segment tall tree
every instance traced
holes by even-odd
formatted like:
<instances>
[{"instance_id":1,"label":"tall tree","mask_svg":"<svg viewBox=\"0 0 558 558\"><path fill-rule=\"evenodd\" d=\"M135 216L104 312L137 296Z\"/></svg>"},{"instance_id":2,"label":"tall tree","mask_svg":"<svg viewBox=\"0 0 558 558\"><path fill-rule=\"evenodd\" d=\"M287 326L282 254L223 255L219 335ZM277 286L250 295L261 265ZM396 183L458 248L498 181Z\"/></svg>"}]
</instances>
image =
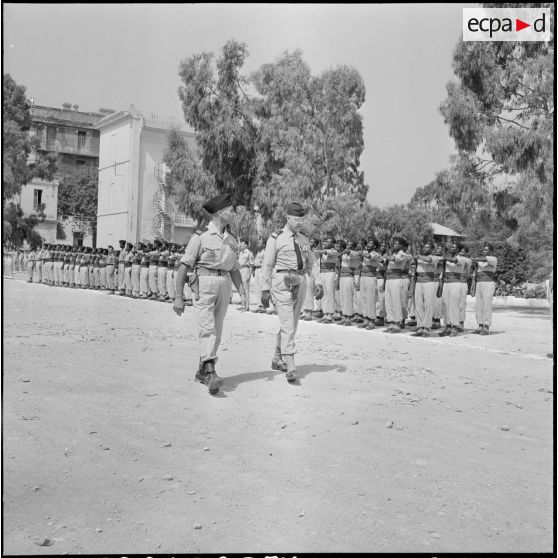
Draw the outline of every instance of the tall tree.
<instances>
[{"instance_id":1,"label":"tall tree","mask_svg":"<svg viewBox=\"0 0 558 558\"><path fill-rule=\"evenodd\" d=\"M513 243L521 242L535 249L550 243L553 235L552 209L554 197L553 184L554 162L553 141L554 105L553 90L555 70L554 65L554 33L550 42L458 42L454 52L453 68L458 80L447 83L448 96L440 108L462 158L467 158L481 179L486 189L496 193L493 209L512 228L509 240ZM551 9L550 29L554 30L554 5L549 3L538 4ZM484 4L488 7L520 6L516 4Z\"/></svg>"},{"instance_id":2,"label":"tall tree","mask_svg":"<svg viewBox=\"0 0 558 558\"><path fill-rule=\"evenodd\" d=\"M17 84L9 74L3 74L3 124L2 147L2 202L4 207L7 201L20 193L22 186L26 185L34 178L41 178L51 180L55 171L55 158L51 156L40 156L35 151L39 144L38 138L29 134L31 123L30 104L25 94L26 88Z\"/></svg>"},{"instance_id":3,"label":"tall tree","mask_svg":"<svg viewBox=\"0 0 558 558\"><path fill-rule=\"evenodd\" d=\"M64 175L59 179L57 212L59 218L62 222L71 219L76 227L92 235L95 243L96 233L96 220L98 197L98 171L96 168L84 167L77 170L72 174Z\"/></svg>"}]
</instances>

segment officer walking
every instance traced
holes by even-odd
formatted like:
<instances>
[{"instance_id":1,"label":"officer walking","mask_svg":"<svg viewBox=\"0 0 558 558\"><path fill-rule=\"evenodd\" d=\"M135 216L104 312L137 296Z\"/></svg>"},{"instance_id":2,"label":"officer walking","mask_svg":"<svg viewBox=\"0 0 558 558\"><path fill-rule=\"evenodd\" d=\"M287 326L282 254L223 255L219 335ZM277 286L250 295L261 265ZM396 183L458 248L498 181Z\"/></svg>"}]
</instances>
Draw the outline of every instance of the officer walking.
<instances>
[{"instance_id":1,"label":"officer walking","mask_svg":"<svg viewBox=\"0 0 558 558\"><path fill-rule=\"evenodd\" d=\"M294 339L301 309L305 297L306 285L305 275L308 268L316 282L315 295L317 299L322 299L323 293L318 263L310 248L309 239L299 231L305 212L302 206L296 202L286 205L287 224L283 229L271 235L267 241L262 268L262 290L261 301L263 306L267 308L271 297L275 303L280 322L280 329L277 336L275 354L272 361L272 369L286 372L287 381L293 382L297 380L295 361L296 348Z\"/></svg>"},{"instance_id":2,"label":"officer walking","mask_svg":"<svg viewBox=\"0 0 558 558\"><path fill-rule=\"evenodd\" d=\"M221 340L224 319L228 308L230 292L229 274L240 295L243 307L247 310L247 300L238 265L236 239L224 229L235 219L230 194L222 194L208 201L203 207L212 217L206 231L196 231L190 240L182 258L176 281L176 291L173 309L180 316L184 310L184 287L189 272L192 272L190 280L194 293L194 312L196 317L200 347L200 362L194 379L208 386L210 395L218 392L223 380L217 374L215 370L218 348Z\"/></svg>"}]
</instances>

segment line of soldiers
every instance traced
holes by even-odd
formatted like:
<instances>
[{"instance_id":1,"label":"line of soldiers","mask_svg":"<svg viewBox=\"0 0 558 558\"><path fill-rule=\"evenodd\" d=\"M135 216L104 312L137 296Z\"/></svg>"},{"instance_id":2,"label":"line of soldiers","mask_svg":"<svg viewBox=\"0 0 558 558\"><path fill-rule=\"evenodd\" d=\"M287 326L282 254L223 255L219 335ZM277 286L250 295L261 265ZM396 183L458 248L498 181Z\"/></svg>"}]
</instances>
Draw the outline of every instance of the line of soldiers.
<instances>
[{"instance_id":1,"label":"line of soldiers","mask_svg":"<svg viewBox=\"0 0 558 558\"><path fill-rule=\"evenodd\" d=\"M309 275L301 319L308 321L315 319L321 323L357 327L370 330L380 326L388 333L400 333L409 325L415 337L428 337L432 330L443 329L437 335L454 337L464 331L467 295L476 296L476 315L478 327L472 332L487 336L492 320L492 299L495 287L494 277L497 261L490 244L486 243L481 258L469 258L469 248L454 241L447 251L443 245L426 242L417 256L409 254L407 240L395 236L388 251L388 243L371 239L348 243L341 239L325 238L320 244L316 238L310 239L310 248L319 261L321 281L324 289L323 300L313 298L314 279ZM259 252L254 261L259 261Z\"/></svg>"},{"instance_id":2,"label":"line of soldiers","mask_svg":"<svg viewBox=\"0 0 558 558\"><path fill-rule=\"evenodd\" d=\"M40 250L30 250L27 256L28 283L37 282L53 286L99 290L108 290L110 294L117 294L134 298L146 299L172 303L175 296L175 272L178 268L185 246L156 240L152 243L137 243L135 247L130 243L120 239L120 249L115 251L112 245L106 248L77 247L55 244L44 244ZM192 292L186 285L184 294L187 305L192 305Z\"/></svg>"}]
</instances>

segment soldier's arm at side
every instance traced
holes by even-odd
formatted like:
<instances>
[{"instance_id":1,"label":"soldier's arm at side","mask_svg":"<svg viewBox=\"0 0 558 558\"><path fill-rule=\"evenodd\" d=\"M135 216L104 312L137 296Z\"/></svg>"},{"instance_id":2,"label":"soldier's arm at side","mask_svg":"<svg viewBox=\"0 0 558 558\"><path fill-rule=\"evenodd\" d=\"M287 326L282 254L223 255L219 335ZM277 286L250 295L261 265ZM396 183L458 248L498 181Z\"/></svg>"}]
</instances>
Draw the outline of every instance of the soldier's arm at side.
<instances>
[{"instance_id":1,"label":"soldier's arm at side","mask_svg":"<svg viewBox=\"0 0 558 558\"><path fill-rule=\"evenodd\" d=\"M276 239L272 236L270 236L267 241L265 249L264 256L262 263L261 271L262 283L261 291L269 291L271 288L271 279L273 268L275 264L275 257Z\"/></svg>"}]
</instances>

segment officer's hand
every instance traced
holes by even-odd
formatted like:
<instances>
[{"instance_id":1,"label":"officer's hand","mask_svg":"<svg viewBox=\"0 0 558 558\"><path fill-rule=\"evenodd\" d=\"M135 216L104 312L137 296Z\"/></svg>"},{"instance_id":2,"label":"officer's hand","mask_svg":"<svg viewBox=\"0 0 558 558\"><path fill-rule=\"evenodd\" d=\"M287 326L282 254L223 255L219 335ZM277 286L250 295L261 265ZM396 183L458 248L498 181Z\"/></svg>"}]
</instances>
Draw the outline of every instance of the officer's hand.
<instances>
[{"instance_id":1,"label":"officer's hand","mask_svg":"<svg viewBox=\"0 0 558 558\"><path fill-rule=\"evenodd\" d=\"M334 290L339 290L340 286L340 282L339 279L335 279L334 284Z\"/></svg>"},{"instance_id":2,"label":"officer's hand","mask_svg":"<svg viewBox=\"0 0 558 558\"><path fill-rule=\"evenodd\" d=\"M384 293L384 289L383 286L378 286L378 292L380 293Z\"/></svg>"},{"instance_id":3,"label":"officer's hand","mask_svg":"<svg viewBox=\"0 0 558 558\"><path fill-rule=\"evenodd\" d=\"M314 295L317 300L319 300L323 298L324 294L323 286L319 284L315 286Z\"/></svg>"},{"instance_id":4,"label":"officer's hand","mask_svg":"<svg viewBox=\"0 0 558 558\"><path fill-rule=\"evenodd\" d=\"M269 290L263 290L261 294L261 303L264 308L268 308L270 304L271 295Z\"/></svg>"},{"instance_id":5,"label":"officer's hand","mask_svg":"<svg viewBox=\"0 0 558 558\"><path fill-rule=\"evenodd\" d=\"M185 305L185 303L183 297L176 297L174 302L173 309L175 313L179 316L183 313Z\"/></svg>"}]
</instances>

